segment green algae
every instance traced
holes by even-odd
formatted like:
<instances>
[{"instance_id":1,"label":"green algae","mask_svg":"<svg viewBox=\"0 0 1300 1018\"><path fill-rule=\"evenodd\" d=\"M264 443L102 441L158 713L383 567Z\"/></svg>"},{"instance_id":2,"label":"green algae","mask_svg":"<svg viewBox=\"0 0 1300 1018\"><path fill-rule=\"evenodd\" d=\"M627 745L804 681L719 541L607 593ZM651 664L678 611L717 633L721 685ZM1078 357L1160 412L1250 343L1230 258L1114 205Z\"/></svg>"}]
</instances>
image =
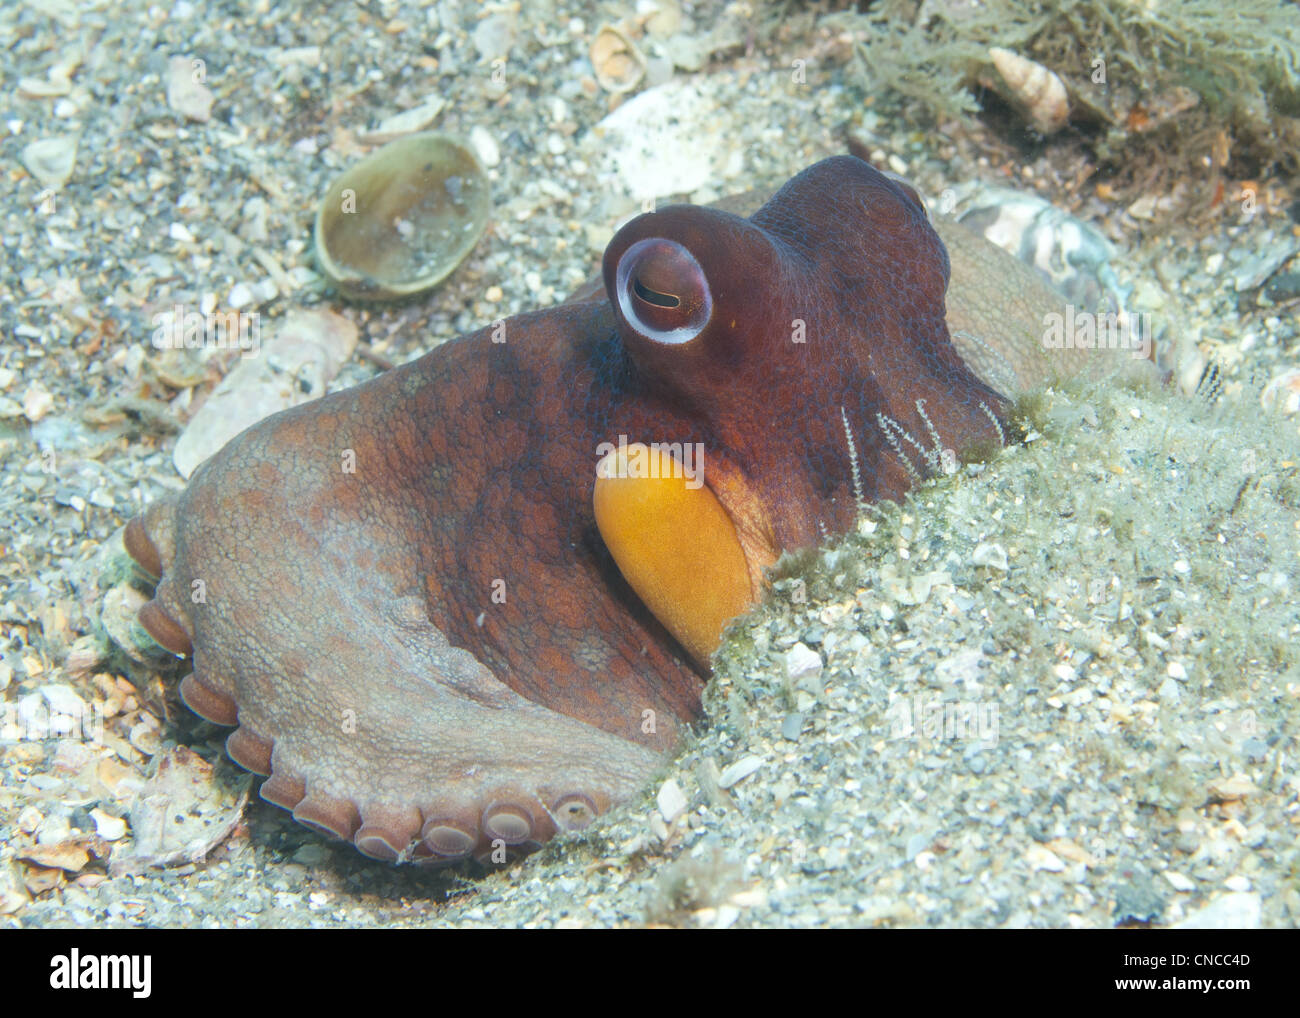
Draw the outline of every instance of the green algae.
<instances>
[{"instance_id":1,"label":"green algae","mask_svg":"<svg viewBox=\"0 0 1300 1018\"><path fill-rule=\"evenodd\" d=\"M1171 162L1183 154L1179 142L1205 144L1204 131L1210 123L1224 124L1234 140L1264 162L1280 161L1295 170L1295 141L1300 135L1292 118L1300 111L1300 13L1287 0L1246 0L1227 9L1215 0L1145 0L1048 0L1038 3L990 0L977 4L963 0L879 0L862 10L838 12L826 21L853 37L852 75L869 95L886 90L916 101L938 118L969 116L980 108L973 91L989 65L988 50L992 45L1011 49L1057 72L1071 93L1072 117L1101 123L1095 148L1102 160L1116 160L1131 152L1159 116L1159 107L1190 90L1196 105L1155 124ZM1143 114L1132 119L1127 115L1137 107Z\"/></svg>"}]
</instances>

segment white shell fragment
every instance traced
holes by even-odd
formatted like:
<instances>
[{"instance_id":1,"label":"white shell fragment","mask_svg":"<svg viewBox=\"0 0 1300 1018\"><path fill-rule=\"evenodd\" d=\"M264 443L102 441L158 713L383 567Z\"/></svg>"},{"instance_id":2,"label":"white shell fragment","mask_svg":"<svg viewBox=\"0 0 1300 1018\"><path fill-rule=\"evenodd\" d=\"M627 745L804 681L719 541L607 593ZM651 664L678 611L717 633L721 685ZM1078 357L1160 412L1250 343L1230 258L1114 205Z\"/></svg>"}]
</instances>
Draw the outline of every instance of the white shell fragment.
<instances>
[{"instance_id":1,"label":"white shell fragment","mask_svg":"<svg viewBox=\"0 0 1300 1018\"><path fill-rule=\"evenodd\" d=\"M675 779L669 778L660 788L657 794L657 805L663 820L667 823L671 823L686 810L688 804L685 795Z\"/></svg>"},{"instance_id":2,"label":"white shell fragment","mask_svg":"<svg viewBox=\"0 0 1300 1018\"><path fill-rule=\"evenodd\" d=\"M262 345L259 353L245 357L219 384L186 427L177 442L172 459L181 475L188 478L194 470L238 433L270 414L323 395L329 382L351 355L357 341L357 326L348 319L328 311L298 311L285 320L275 337Z\"/></svg>"},{"instance_id":3,"label":"white shell fragment","mask_svg":"<svg viewBox=\"0 0 1300 1018\"><path fill-rule=\"evenodd\" d=\"M630 92L640 84L646 73L647 61L636 45L617 27L605 25L598 30L590 48L589 53L595 76L599 84L607 91L615 94Z\"/></svg>"},{"instance_id":4,"label":"white shell fragment","mask_svg":"<svg viewBox=\"0 0 1300 1018\"><path fill-rule=\"evenodd\" d=\"M205 123L211 118L211 111L215 97L203 82L204 73L202 61L182 56L175 56L169 61L167 83L167 101L170 109L195 122Z\"/></svg>"},{"instance_id":5,"label":"white shell fragment","mask_svg":"<svg viewBox=\"0 0 1300 1018\"><path fill-rule=\"evenodd\" d=\"M382 121L373 135L363 135L364 140L372 142L378 138L398 137L424 130L436 120L446 105L445 100L438 96L431 96L420 104L388 117Z\"/></svg>"},{"instance_id":6,"label":"white shell fragment","mask_svg":"<svg viewBox=\"0 0 1300 1018\"><path fill-rule=\"evenodd\" d=\"M959 209L957 217L961 223L1034 268L1074 305L1090 310L1125 314L1132 288L1121 283L1111 265L1118 257L1117 249L1095 226L1062 210L1038 196L1004 188L977 184L954 189Z\"/></svg>"},{"instance_id":7,"label":"white shell fragment","mask_svg":"<svg viewBox=\"0 0 1300 1018\"><path fill-rule=\"evenodd\" d=\"M217 779L213 766L184 746L169 749L160 756L153 773L131 805L130 826L136 838L127 851L114 851L110 865L110 874L116 876L174 864L200 861L236 827L248 798L250 780L245 776L233 787Z\"/></svg>"},{"instance_id":8,"label":"white shell fragment","mask_svg":"<svg viewBox=\"0 0 1300 1018\"><path fill-rule=\"evenodd\" d=\"M718 779L718 786L722 789L728 789L738 784L759 770L764 765L764 760L756 756L747 756L731 764L722 771Z\"/></svg>"},{"instance_id":9,"label":"white shell fragment","mask_svg":"<svg viewBox=\"0 0 1300 1018\"><path fill-rule=\"evenodd\" d=\"M1277 412L1284 416L1290 416L1300 412L1300 369L1291 368L1272 378L1261 394L1260 401L1263 407Z\"/></svg>"},{"instance_id":10,"label":"white shell fragment","mask_svg":"<svg viewBox=\"0 0 1300 1018\"><path fill-rule=\"evenodd\" d=\"M744 157L731 134L717 130L716 102L698 82L676 79L640 92L604 118L586 138L589 155L605 184L639 202L668 195L689 194L735 177L744 169Z\"/></svg>"}]
</instances>

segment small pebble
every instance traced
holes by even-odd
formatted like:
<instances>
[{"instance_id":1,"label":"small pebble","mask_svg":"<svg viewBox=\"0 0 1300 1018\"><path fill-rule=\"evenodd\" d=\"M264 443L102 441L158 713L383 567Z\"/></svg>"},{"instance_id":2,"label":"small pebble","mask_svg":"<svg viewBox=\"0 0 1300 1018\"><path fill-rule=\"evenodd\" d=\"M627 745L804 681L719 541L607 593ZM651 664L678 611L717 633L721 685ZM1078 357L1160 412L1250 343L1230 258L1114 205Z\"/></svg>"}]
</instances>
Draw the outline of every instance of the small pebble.
<instances>
[{"instance_id":1,"label":"small pebble","mask_svg":"<svg viewBox=\"0 0 1300 1018\"><path fill-rule=\"evenodd\" d=\"M23 414L33 423L40 421L54 407L54 397L41 383L33 383L25 392L22 399Z\"/></svg>"},{"instance_id":2,"label":"small pebble","mask_svg":"<svg viewBox=\"0 0 1300 1018\"><path fill-rule=\"evenodd\" d=\"M240 282L232 286L227 298L227 305L234 310L239 310L252 304L254 300L254 295L252 290L246 283Z\"/></svg>"},{"instance_id":3,"label":"small pebble","mask_svg":"<svg viewBox=\"0 0 1300 1018\"><path fill-rule=\"evenodd\" d=\"M1239 774L1228 778L1215 780L1209 783L1207 790L1210 796L1221 801L1231 801L1245 798L1259 793L1259 789L1249 777L1243 774Z\"/></svg>"},{"instance_id":4,"label":"small pebble","mask_svg":"<svg viewBox=\"0 0 1300 1018\"><path fill-rule=\"evenodd\" d=\"M1164 873L1165 878L1176 891L1183 892L1188 892L1194 890L1196 884L1185 876L1175 871L1170 870Z\"/></svg>"},{"instance_id":5,"label":"small pebble","mask_svg":"<svg viewBox=\"0 0 1300 1018\"><path fill-rule=\"evenodd\" d=\"M1075 682L1079 676L1076 668L1064 662L1053 665L1052 672L1061 682L1069 684Z\"/></svg>"},{"instance_id":6,"label":"small pebble","mask_svg":"<svg viewBox=\"0 0 1300 1018\"><path fill-rule=\"evenodd\" d=\"M973 565L986 567L997 571L1004 572L1008 571L1008 557L1005 548L999 544L987 542L980 542L972 553L971 560Z\"/></svg>"},{"instance_id":7,"label":"small pebble","mask_svg":"<svg viewBox=\"0 0 1300 1018\"><path fill-rule=\"evenodd\" d=\"M37 843L44 846L58 845L69 839L72 834L70 819L62 814L53 814L42 819L36 834Z\"/></svg>"},{"instance_id":8,"label":"small pebble","mask_svg":"<svg viewBox=\"0 0 1300 1018\"><path fill-rule=\"evenodd\" d=\"M127 823L122 819L95 808L90 811L90 815L94 821L96 834L108 841L115 841L121 839L127 832Z\"/></svg>"},{"instance_id":9,"label":"small pebble","mask_svg":"<svg viewBox=\"0 0 1300 1018\"><path fill-rule=\"evenodd\" d=\"M51 98L65 96L72 90L72 84L66 76L52 73L47 79L28 77L21 78L18 83L19 90L24 96L32 98Z\"/></svg>"},{"instance_id":10,"label":"small pebble","mask_svg":"<svg viewBox=\"0 0 1300 1018\"><path fill-rule=\"evenodd\" d=\"M324 865L329 859L329 851L327 847L318 843L308 843L297 849L293 855L293 861L309 868L314 868Z\"/></svg>"},{"instance_id":11,"label":"small pebble","mask_svg":"<svg viewBox=\"0 0 1300 1018\"><path fill-rule=\"evenodd\" d=\"M1260 928L1261 900L1259 893L1249 892L1231 892L1221 895L1203 907L1193 912L1171 928L1178 929L1214 929L1223 930Z\"/></svg>"},{"instance_id":12,"label":"small pebble","mask_svg":"<svg viewBox=\"0 0 1300 1018\"><path fill-rule=\"evenodd\" d=\"M479 160L485 168L491 168L497 166L500 162L500 152L498 144L489 132L480 125L475 125L470 131L468 140Z\"/></svg>"},{"instance_id":13,"label":"small pebble","mask_svg":"<svg viewBox=\"0 0 1300 1018\"><path fill-rule=\"evenodd\" d=\"M45 699L52 713L65 714L79 719L88 709L87 704L69 685L58 683L53 683L41 686L41 693Z\"/></svg>"},{"instance_id":14,"label":"small pebble","mask_svg":"<svg viewBox=\"0 0 1300 1018\"><path fill-rule=\"evenodd\" d=\"M1039 843L1032 843L1025 852L1025 859L1032 869L1036 871L1059 872L1063 871L1065 867L1061 859L1052 851Z\"/></svg>"},{"instance_id":15,"label":"small pebble","mask_svg":"<svg viewBox=\"0 0 1300 1018\"><path fill-rule=\"evenodd\" d=\"M787 676L793 683L805 678L819 676L823 667L820 655L800 641L787 651L785 657L785 667Z\"/></svg>"}]
</instances>

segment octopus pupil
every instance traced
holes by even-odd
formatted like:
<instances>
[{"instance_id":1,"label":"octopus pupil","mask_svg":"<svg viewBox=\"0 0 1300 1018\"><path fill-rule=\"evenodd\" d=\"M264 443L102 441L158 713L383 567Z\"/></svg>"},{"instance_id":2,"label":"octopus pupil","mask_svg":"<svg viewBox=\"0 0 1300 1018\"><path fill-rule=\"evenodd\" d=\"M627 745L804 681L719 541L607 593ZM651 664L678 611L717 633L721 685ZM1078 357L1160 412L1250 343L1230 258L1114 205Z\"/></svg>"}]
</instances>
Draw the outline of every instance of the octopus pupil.
<instances>
[{"instance_id":1,"label":"octopus pupil","mask_svg":"<svg viewBox=\"0 0 1300 1018\"><path fill-rule=\"evenodd\" d=\"M634 280L633 284L636 295L646 302L660 307L673 308L679 307L681 303L680 299L674 295L662 293L648 289L638 280Z\"/></svg>"}]
</instances>

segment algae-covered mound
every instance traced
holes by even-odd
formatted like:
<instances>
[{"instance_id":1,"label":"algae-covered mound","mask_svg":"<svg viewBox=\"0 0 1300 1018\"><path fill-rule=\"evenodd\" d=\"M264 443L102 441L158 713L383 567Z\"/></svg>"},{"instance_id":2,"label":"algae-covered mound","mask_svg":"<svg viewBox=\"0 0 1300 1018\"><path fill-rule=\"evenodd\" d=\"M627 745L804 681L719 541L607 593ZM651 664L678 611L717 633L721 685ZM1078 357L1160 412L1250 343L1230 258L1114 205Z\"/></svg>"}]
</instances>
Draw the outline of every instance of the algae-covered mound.
<instances>
[{"instance_id":1,"label":"algae-covered mound","mask_svg":"<svg viewBox=\"0 0 1300 1018\"><path fill-rule=\"evenodd\" d=\"M919 488L901 505L875 505L858 534L779 566L771 597L735 629L717 658L707 701L714 726L694 751L700 759L765 759L762 777L733 793L750 822L732 824L725 846L770 888L770 911L747 910L746 922L1009 926L1211 925L1222 911L1232 926L1287 925L1300 915L1294 776L1300 619L1296 604L1299 490L1292 423L1259 417L1255 392L1214 404L1108 384L1044 393L1028 409L1028 440L984 465Z\"/></svg>"},{"instance_id":2,"label":"algae-covered mound","mask_svg":"<svg viewBox=\"0 0 1300 1018\"><path fill-rule=\"evenodd\" d=\"M992 77L990 47L1009 49L1057 74L1070 94L1070 117L1076 124L1098 126L1096 152L1106 161L1133 154L1135 144L1158 141L1168 156L1215 124L1229 131L1229 149L1244 149L1263 164L1281 160L1294 170L1300 108L1300 8L1290 0L1246 0L1228 7L1211 0L1058 0L1029 4L1018 0L878 0L861 11L831 14L829 24L852 36L855 74L874 93L883 87L919 101L940 116L966 115L979 109L975 96Z\"/></svg>"}]
</instances>

